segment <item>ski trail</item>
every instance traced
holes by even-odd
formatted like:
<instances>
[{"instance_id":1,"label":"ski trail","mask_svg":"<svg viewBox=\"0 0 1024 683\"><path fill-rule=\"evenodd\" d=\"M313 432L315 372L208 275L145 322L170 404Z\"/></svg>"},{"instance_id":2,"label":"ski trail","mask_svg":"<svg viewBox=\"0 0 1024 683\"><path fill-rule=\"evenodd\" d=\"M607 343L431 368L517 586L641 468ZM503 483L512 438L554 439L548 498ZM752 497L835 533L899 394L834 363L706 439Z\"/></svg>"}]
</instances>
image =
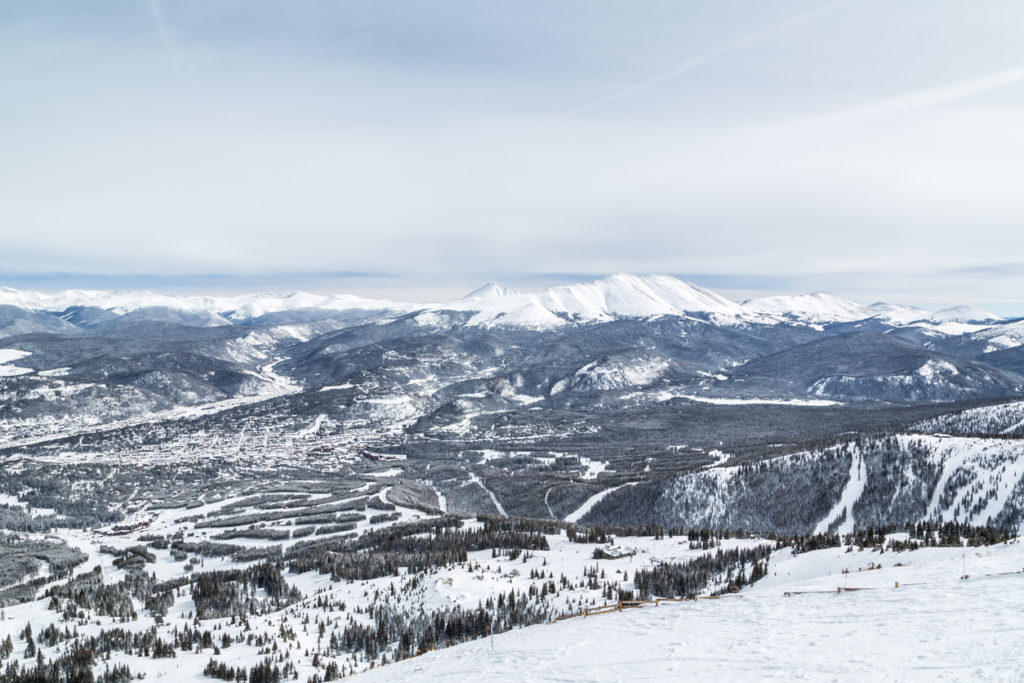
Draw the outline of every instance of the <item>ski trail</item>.
<instances>
[{"instance_id":1,"label":"ski trail","mask_svg":"<svg viewBox=\"0 0 1024 683\"><path fill-rule=\"evenodd\" d=\"M243 424L238 437L235 450L236 454L241 452L244 442L244 438L249 422L243 423Z\"/></svg>"},{"instance_id":2,"label":"ski trail","mask_svg":"<svg viewBox=\"0 0 1024 683\"><path fill-rule=\"evenodd\" d=\"M599 502L607 496L616 491L627 486L635 485L636 481L628 483L606 489L592 496L577 509L565 517L565 521L572 523L576 523L584 516Z\"/></svg>"},{"instance_id":3,"label":"ski trail","mask_svg":"<svg viewBox=\"0 0 1024 683\"><path fill-rule=\"evenodd\" d=\"M1006 506L1013 492L1024 476L1024 454L1015 460L1000 467L995 467L987 469L989 489L994 495L985 508L981 510L968 520L971 524L978 525L991 524L995 518ZM1003 472L1002 468L1007 468Z\"/></svg>"},{"instance_id":4,"label":"ski trail","mask_svg":"<svg viewBox=\"0 0 1024 683\"><path fill-rule=\"evenodd\" d=\"M1007 435L1024 426L1024 420L1015 423L1011 426L1005 429L1000 431L1000 434Z\"/></svg>"},{"instance_id":5,"label":"ski trail","mask_svg":"<svg viewBox=\"0 0 1024 683\"><path fill-rule=\"evenodd\" d=\"M318 434L319 431L324 422L327 418L327 414L319 414L311 425L304 429L298 431L294 434L298 438L304 438Z\"/></svg>"},{"instance_id":6,"label":"ski trail","mask_svg":"<svg viewBox=\"0 0 1024 683\"><path fill-rule=\"evenodd\" d=\"M554 513L549 503L549 494L553 487L549 487L546 491L544 501L549 514L552 519L557 520L557 518Z\"/></svg>"},{"instance_id":7,"label":"ski trail","mask_svg":"<svg viewBox=\"0 0 1024 683\"><path fill-rule=\"evenodd\" d=\"M426 482L434 492L438 500L438 507L443 515L448 513L448 509L446 497L441 492L433 482Z\"/></svg>"},{"instance_id":8,"label":"ski trail","mask_svg":"<svg viewBox=\"0 0 1024 683\"><path fill-rule=\"evenodd\" d=\"M827 532L829 527L833 522L841 517L845 510L846 515L845 520L837 529L837 533L852 533L854 526L853 507L863 492L867 478L866 469L863 465L863 458L858 449L852 454L849 478L848 482L839 500L831 511L816 527L814 533L819 534Z\"/></svg>"},{"instance_id":9,"label":"ski trail","mask_svg":"<svg viewBox=\"0 0 1024 683\"><path fill-rule=\"evenodd\" d=\"M470 479L481 487L490 497L497 510L504 518L509 516L495 495L490 489L486 487L482 480L474 473L470 473Z\"/></svg>"},{"instance_id":10,"label":"ski trail","mask_svg":"<svg viewBox=\"0 0 1024 683\"><path fill-rule=\"evenodd\" d=\"M942 473L933 491L927 513L927 519L934 519L939 517L940 499L948 481L959 468L963 467L968 458L974 455L974 451L965 448L951 453L948 447L941 455L945 456ZM963 493L959 492L958 497Z\"/></svg>"}]
</instances>

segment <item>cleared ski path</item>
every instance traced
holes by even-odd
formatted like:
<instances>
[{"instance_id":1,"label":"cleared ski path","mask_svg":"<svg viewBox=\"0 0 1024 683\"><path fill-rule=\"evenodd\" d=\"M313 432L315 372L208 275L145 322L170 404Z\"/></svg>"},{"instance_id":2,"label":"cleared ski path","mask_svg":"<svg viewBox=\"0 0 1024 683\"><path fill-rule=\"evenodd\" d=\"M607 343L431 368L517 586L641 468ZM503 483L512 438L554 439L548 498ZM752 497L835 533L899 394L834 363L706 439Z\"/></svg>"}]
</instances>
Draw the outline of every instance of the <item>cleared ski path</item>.
<instances>
[{"instance_id":1,"label":"cleared ski path","mask_svg":"<svg viewBox=\"0 0 1024 683\"><path fill-rule=\"evenodd\" d=\"M839 500L827 517L818 524L814 532L816 534L826 533L833 522L841 517L845 510L846 514L844 521L837 529L837 533L851 533L854 525L853 507L863 492L867 478L867 472L863 464L863 457L859 450L855 450L852 455L849 479Z\"/></svg>"},{"instance_id":2,"label":"cleared ski path","mask_svg":"<svg viewBox=\"0 0 1024 683\"><path fill-rule=\"evenodd\" d=\"M604 498L612 493L626 486L635 485L631 482L606 489L592 496L577 509L566 517L565 521L572 523L576 523L584 516L599 502Z\"/></svg>"},{"instance_id":3,"label":"cleared ski path","mask_svg":"<svg viewBox=\"0 0 1024 683\"><path fill-rule=\"evenodd\" d=\"M501 516L508 517L507 513L496 496L483 482L476 473L470 473L470 479L481 487L489 496L492 502Z\"/></svg>"}]
</instances>

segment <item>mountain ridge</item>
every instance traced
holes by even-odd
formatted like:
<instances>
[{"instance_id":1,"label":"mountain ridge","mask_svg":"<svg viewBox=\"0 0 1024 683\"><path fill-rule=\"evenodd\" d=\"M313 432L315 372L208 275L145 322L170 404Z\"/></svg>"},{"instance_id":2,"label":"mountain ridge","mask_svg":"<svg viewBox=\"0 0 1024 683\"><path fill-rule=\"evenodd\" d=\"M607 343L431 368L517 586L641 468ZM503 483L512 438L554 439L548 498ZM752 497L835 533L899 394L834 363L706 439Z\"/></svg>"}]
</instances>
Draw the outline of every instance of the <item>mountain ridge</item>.
<instances>
[{"instance_id":1,"label":"mountain ridge","mask_svg":"<svg viewBox=\"0 0 1024 683\"><path fill-rule=\"evenodd\" d=\"M781 320L814 325L855 322L872 318L904 325L916 323L954 326L962 333L965 325L986 326L1001 322L1003 318L972 306L958 306L931 312L917 308L881 302L867 305L826 292L762 297L736 302L699 285L666 275L634 275L619 273L598 280L547 287L534 292L521 292L490 283L454 301L418 303L369 298L348 294L316 294L300 291L278 294L266 292L231 296L173 295L145 291L68 289L52 294L0 286L0 304L34 312L64 313L73 309L97 309L123 316L142 309L165 309L225 318L232 323L243 324L271 314L309 309L336 313L351 311L375 311L381 319L415 312L452 310L475 313L468 325L546 328L581 322L602 322L615 319L692 315L714 316L717 322L767 322Z\"/></svg>"}]
</instances>

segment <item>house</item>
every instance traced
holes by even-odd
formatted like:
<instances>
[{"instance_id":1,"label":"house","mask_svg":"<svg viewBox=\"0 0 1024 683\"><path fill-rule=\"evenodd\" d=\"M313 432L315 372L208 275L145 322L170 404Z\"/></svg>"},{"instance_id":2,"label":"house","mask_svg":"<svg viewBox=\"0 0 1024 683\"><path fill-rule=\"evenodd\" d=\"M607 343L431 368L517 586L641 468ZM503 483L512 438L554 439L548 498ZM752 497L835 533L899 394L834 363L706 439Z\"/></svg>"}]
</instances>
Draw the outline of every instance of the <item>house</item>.
<instances>
[{"instance_id":1,"label":"house","mask_svg":"<svg viewBox=\"0 0 1024 683\"><path fill-rule=\"evenodd\" d=\"M632 556L637 553L636 549L629 547L612 545L608 545L595 549L594 554L594 559L619 559Z\"/></svg>"}]
</instances>

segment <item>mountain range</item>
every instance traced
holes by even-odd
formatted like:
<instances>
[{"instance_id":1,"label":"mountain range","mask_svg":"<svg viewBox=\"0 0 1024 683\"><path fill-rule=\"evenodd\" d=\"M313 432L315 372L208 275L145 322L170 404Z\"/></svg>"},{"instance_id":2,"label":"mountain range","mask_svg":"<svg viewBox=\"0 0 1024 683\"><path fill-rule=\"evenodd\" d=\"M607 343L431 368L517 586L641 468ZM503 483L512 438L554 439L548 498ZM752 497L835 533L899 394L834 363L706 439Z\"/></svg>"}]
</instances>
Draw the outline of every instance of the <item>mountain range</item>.
<instances>
[{"instance_id":1,"label":"mountain range","mask_svg":"<svg viewBox=\"0 0 1024 683\"><path fill-rule=\"evenodd\" d=\"M302 292L229 296L180 296L130 291L67 290L51 294L0 287L0 304L6 314L3 326L17 332L102 326L124 318L158 320L196 326L264 323L274 314L304 312L306 316L353 317L358 313L380 319L416 312L459 311L475 313L466 324L477 326L497 326L548 329L565 325L672 316L697 316L722 324L789 322L827 324L871 319L901 325L947 326L943 332L962 332L970 330L947 325L987 326L1004 321L1001 317L968 305L932 312L912 307L880 303L865 305L827 293L766 297L737 303L700 286L665 275L638 276L618 274L592 282L550 287L537 292L524 293L489 284L456 301L444 303L405 303L346 295L321 295Z\"/></svg>"},{"instance_id":2,"label":"mountain range","mask_svg":"<svg viewBox=\"0 0 1024 683\"><path fill-rule=\"evenodd\" d=\"M638 428L671 434L685 428L668 426L685 406L769 404L822 409L826 406L927 406L1018 398L1024 391L1024 324L966 306L936 312L882 303L866 305L823 293L735 302L701 287L666 276L617 276L523 294L491 284L448 304L417 304L302 293L212 297L73 290L51 294L0 289L0 423L9 443L193 407L268 403L281 415L323 414L339 429L358 423L430 438L466 441L512 431L535 438L558 433L560 421L603 432L618 429L622 437ZM868 413L843 410L841 424L828 420L829 428L857 427ZM822 429L813 415L804 418L805 431ZM720 424L703 434L719 433Z\"/></svg>"}]
</instances>

